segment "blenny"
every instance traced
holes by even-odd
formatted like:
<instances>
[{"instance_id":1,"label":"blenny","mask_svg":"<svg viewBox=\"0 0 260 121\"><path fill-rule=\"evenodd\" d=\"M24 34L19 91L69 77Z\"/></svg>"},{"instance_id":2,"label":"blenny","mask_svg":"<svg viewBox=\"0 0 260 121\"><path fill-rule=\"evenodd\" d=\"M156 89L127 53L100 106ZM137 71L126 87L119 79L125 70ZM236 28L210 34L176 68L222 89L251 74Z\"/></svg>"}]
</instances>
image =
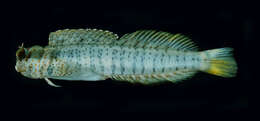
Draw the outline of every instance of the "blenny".
<instances>
[{"instance_id":1,"label":"blenny","mask_svg":"<svg viewBox=\"0 0 260 121\"><path fill-rule=\"evenodd\" d=\"M120 38L114 33L107 31L95 29L65 29L50 33L49 38L49 42L47 46L43 47L37 45L27 48L20 46L16 53L16 63L15 67L16 71L21 73L25 77L36 79L45 79L51 86L60 87L50 81L49 78L63 80L72 80L93 81L104 80L110 78L115 80L126 81L134 83L150 84L168 81L175 83L193 76L196 72L201 71L223 77L235 77L237 70L237 65L232 55L233 49L228 47L202 51L198 51L198 47L187 36L180 34L173 34L166 32L151 30L141 30L124 35Z\"/></svg>"}]
</instances>

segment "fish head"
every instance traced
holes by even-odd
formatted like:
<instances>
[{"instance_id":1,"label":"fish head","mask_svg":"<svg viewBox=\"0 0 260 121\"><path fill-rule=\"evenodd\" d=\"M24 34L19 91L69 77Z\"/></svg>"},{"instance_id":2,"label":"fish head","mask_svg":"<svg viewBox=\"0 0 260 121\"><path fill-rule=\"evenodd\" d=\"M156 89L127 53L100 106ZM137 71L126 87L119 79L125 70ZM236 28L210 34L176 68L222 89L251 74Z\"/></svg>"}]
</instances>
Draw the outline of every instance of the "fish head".
<instances>
[{"instance_id":1,"label":"fish head","mask_svg":"<svg viewBox=\"0 0 260 121\"><path fill-rule=\"evenodd\" d=\"M40 46L33 46L29 48L25 48L22 43L22 47L21 45L16 52L16 63L15 67L16 71L20 73L24 76L30 78L36 79L38 78L42 78L42 74L40 69L41 67L40 63L42 56L44 52L44 49Z\"/></svg>"}]
</instances>

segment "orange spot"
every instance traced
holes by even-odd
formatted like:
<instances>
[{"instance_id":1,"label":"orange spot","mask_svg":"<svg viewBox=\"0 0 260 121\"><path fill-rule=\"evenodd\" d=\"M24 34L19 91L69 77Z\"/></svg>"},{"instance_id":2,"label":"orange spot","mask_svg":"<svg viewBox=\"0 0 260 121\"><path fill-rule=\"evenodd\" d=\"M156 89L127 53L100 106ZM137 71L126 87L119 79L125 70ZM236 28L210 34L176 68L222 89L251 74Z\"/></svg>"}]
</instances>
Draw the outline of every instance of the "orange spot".
<instances>
[{"instance_id":1,"label":"orange spot","mask_svg":"<svg viewBox=\"0 0 260 121\"><path fill-rule=\"evenodd\" d=\"M160 74L156 75L160 78L162 78L162 76Z\"/></svg>"},{"instance_id":2,"label":"orange spot","mask_svg":"<svg viewBox=\"0 0 260 121\"><path fill-rule=\"evenodd\" d=\"M148 76L146 75L144 75L144 78L148 78Z\"/></svg>"},{"instance_id":3,"label":"orange spot","mask_svg":"<svg viewBox=\"0 0 260 121\"><path fill-rule=\"evenodd\" d=\"M171 76L169 74L165 74L165 78L166 76L167 78Z\"/></svg>"},{"instance_id":4,"label":"orange spot","mask_svg":"<svg viewBox=\"0 0 260 121\"><path fill-rule=\"evenodd\" d=\"M151 76L152 78L156 78L156 77L153 73Z\"/></svg>"},{"instance_id":5,"label":"orange spot","mask_svg":"<svg viewBox=\"0 0 260 121\"><path fill-rule=\"evenodd\" d=\"M34 65L30 64L29 67L30 70L32 70L32 66Z\"/></svg>"},{"instance_id":6,"label":"orange spot","mask_svg":"<svg viewBox=\"0 0 260 121\"><path fill-rule=\"evenodd\" d=\"M122 80L121 76L117 75L116 74L116 78L119 78L117 79Z\"/></svg>"},{"instance_id":7,"label":"orange spot","mask_svg":"<svg viewBox=\"0 0 260 121\"><path fill-rule=\"evenodd\" d=\"M127 77L130 79L134 79L131 75Z\"/></svg>"},{"instance_id":8,"label":"orange spot","mask_svg":"<svg viewBox=\"0 0 260 121\"><path fill-rule=\"evenodd\" d=\"M136 79L139 80L141 79L140 76L136 76Z\"/></svg>"}]
</instances>

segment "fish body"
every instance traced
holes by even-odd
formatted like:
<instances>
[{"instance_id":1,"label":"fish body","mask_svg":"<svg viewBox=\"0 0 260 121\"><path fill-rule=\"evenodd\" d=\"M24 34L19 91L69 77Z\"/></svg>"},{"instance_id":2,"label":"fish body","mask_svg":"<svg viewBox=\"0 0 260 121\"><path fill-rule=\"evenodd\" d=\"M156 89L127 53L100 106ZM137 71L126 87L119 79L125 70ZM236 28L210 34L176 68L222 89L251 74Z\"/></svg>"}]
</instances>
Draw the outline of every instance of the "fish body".
<instances>
[{"instance_id":1,"label":"fish body","mask_svg":"<svg viewBox=\"0 0 260 121\"><path fill-rule=\"evenodd\" d=\"M177 82L190 77L200 70L212 74L224 77L234 77L236 73L236 63L232 56L232 48L224 48L202 51L197 51L197 47L190 39L183 35L179 34L172 34L165 32L159 32L151 30L142 30L134 32L135 33L126 34L119 39L117 35L111 32L94 29L66 29L50 33L49 44L47 47L34 46L28 49L23 47L19 48L16 54L17 57L16 70L26 77L33 78L49 78L65 80L80 80L93 81L104 80L110 78L116 80L126 81L134 83L150 84L155 83L168 81L173 82Z\"/></svg>"}]
</instances>

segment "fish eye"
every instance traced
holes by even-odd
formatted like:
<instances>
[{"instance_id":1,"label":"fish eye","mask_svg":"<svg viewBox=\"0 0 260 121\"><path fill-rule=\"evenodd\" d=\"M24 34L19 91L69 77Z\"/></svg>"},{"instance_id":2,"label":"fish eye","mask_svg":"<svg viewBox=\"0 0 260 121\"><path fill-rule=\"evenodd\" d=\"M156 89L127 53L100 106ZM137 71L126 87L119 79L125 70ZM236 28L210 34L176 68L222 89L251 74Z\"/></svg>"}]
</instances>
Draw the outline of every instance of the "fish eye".
<instances>
[{"instance_id":1,"label":"fish eye","mask_svg":"<svg viewBox=\"0 0 260 121\"><path fill-rule=\"evenodd\" d=\"M21 61L23 59L26 57L25 49L22 47L18 49L16 53L16 58Z\"/></svg>"}]
</instances>

